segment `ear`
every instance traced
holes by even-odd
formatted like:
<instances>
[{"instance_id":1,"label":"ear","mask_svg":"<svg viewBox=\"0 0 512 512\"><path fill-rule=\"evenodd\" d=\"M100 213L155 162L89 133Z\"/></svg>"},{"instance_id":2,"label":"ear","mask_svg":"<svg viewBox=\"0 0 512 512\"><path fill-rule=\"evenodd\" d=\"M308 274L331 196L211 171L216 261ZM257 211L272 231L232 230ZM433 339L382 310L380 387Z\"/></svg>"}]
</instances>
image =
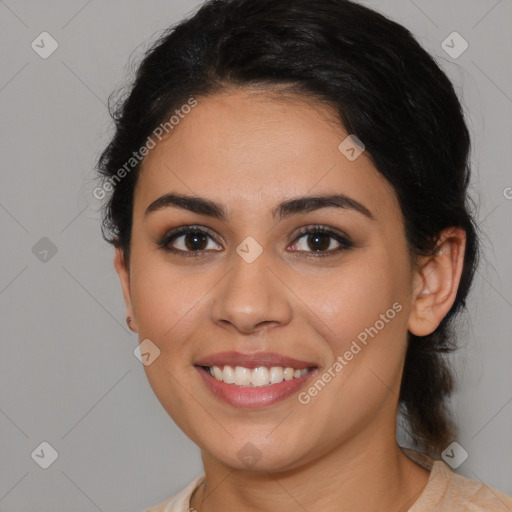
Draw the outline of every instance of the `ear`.
<instances>
[{"instance_id":1,"label":"ear","mask_svg":"<svg viewBox=\"0 0 512 512\"><path fill-rule=\"evenodd\" d=\"M129 271L126 267L124 256L124 251L120 248L116 246L114 257L114 266L121 283L123 295L127 310L127 316L133 317L130 323L130 329L137 332L136 320L134 314L132 306L130 286L130 278Z\"/></svg>"},{"instance_id":2,"label":"ear","mask_svg":"<svg viewBox=\"0 0 512 512\"><path fill-rule=\"evenodd\" d=\"M419 336L425 336L432 333L438 326L451 308L455 300L463 268L466 237L464 229L451 227L446 229L441 233L437 246L436 253L432 256L422 258L415 271L413 279L413 298L412 309L408 323L408 330L413 334Z\"/></svg>"}]
</instances>

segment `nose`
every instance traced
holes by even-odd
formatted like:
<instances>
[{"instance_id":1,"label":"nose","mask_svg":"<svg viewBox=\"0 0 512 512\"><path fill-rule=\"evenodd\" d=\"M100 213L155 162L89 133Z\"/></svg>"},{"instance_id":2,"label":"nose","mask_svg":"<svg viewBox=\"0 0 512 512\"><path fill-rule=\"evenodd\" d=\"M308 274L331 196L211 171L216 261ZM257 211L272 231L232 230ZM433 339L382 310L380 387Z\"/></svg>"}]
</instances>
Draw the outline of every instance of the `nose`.
<instances>
[{"instance_id":1,"label":"nose","mask_svg":"<svg viewBox=\"0 0 512 512\"><path fill-rule=\"evenodd\" d=\"M273 327L286 325L292 319L292 307L289 299L292 294L272 264L271 258L266 256L266 251L264 251L255 261L248 263L235 252L232 256L232 264L231 269L222 281L214 289L215 293L211 308L211 314L213 322L226 328L232 328L244 334L249 334Z\"/></svg>"}]
</instances>

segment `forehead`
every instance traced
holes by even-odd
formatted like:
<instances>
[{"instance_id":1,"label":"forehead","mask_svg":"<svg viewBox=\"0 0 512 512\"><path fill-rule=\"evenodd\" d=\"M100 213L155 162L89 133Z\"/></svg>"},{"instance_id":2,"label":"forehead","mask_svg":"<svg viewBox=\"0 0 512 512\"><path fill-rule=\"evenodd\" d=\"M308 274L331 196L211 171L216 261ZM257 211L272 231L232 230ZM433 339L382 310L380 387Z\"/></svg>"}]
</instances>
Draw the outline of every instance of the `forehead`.
<instances>
[{"instance_id":1,"label":"forehead","mask_svg":"<svg viewBox=\"0 0 512 512\"><path fill-rule=\"evenodd\" d=\"M260 208L288 197L310 194L342 193L368 205L373 210L395 210L398 206L393 189L376 169L364 151L356 160L350 160L338 148L349 135L342 126L333 108L321 103L308 103L301 97L290 95L278 96L260 91L232 90L215 95L197 99L198 103L188 114L184 115L168 137L157 144L144 159L137 186L135 210L139 212L159 196L172 191L204 196L226 204L228 209L243 210L250 204L257 204Z\"/></svg>"}]
</instances>

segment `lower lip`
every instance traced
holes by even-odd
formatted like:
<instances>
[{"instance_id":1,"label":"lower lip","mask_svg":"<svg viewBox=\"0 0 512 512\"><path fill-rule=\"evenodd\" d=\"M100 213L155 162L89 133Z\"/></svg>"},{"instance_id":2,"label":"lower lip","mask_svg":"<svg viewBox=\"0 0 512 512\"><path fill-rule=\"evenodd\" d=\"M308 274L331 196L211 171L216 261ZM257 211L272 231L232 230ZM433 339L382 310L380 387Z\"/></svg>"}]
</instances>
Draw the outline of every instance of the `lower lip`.
<instances>
[{"instance_id":1,"label":"lower lip","mask_svg":"<svg viewBox=\"0 0 512 512\"><path fill-rule=\"evenodd\" d=\"M212 393L226 402L233 406L243 408L258 408L273 404L287 398L296 392L317 372L316 368L310 371L301 377L288 380L284 380L280 383L257 387L253 387L239 386L223 382L216 379L206 370L202 367L196 367L203 380Z\"/></svg>"}]
</instances>

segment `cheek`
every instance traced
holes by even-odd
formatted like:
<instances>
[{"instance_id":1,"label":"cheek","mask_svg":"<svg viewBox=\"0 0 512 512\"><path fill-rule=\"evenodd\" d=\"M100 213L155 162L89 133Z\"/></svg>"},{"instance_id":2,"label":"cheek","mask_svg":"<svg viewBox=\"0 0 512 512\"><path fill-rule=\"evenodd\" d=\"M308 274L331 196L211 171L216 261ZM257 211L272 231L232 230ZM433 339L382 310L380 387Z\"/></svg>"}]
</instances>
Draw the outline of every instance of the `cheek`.
<instances>
[{"instance_id":1,"label":"cheek","mask_svg":"<svg viewBox=\"0 0 512 512\"><path fill-rule=\"evenodd\" d=\"M333 400L343 406L340 410L345 414L353 409L354 403L358 403L358 397L366 397L365 404L369 411L384 400L390 388L395 388L400 376L406 344L406 313L402 299L404 282L392 264L393 258L383 253L380 258L360 258L345 268L339 268L327 278L313 280L303 279L297 293L311 309L307 316L324 344L325 353L330 355L325 368L319 377L328 372L325 378L329 381L327 393L317 403L320 412L320 402ZM313 396L317 391L311 390Z\"/></svg>"},{"instance_id":2,"label":"cheek","mask_svg":"<svg viewBox=\"0 0 512 512\"><path fill-rule=\"evenodd\" d=\"M393 278L393 273L385 257L379 260L360 257L353 261L339 267L335 272L327 273L322 276L304 277L296 283L297 294L308 307L311 312L309 316L328 341L333 351L340 354L347 350L352 340L356 339L358 335L378 322L379 330L384 330L380 319L381 315L386 313L400 297L399 287ZM388 316L395 317L393 309Z\"/></svg>"},{"instance_id":3,"label":"cheek","mask_svg":"<svg viewBox=\"0 0 512 512\"><path fill-rule=\"evenodd\" d=\"M385 403L391 404L398 395L399 386L406 344L405 312L399 293L389 273L379 271L371 272L363 266L359 269L352 267L350 272L339 273L338 277L326 280L321 293L309 291L313 312L309 316L324 343L325 352L330 358L317 377L299 398L310 418L316 418L312 429L319 437L324 436L322 431L327 421L333 438L346 437L351 429L358 430L369 424ZM304 294L307 287L304 282Z\"/></svg>"},{"instance_id":4,"label":"cheek","mask_svg":"<svg viewBox=\"0 0 512 512\"><path fill-rule=\"evenodd\" d=\"M167 261L158 251L141 250L133 257L132 301L137 320L139 335L152 339L164 349L172 348L179 349L179 344L183 337L176 335L194 322L198 304L208 288L207 273L203 274L194 273ZM172 344L167 342L172 339Z\"/></svg>"}]
</instances>

